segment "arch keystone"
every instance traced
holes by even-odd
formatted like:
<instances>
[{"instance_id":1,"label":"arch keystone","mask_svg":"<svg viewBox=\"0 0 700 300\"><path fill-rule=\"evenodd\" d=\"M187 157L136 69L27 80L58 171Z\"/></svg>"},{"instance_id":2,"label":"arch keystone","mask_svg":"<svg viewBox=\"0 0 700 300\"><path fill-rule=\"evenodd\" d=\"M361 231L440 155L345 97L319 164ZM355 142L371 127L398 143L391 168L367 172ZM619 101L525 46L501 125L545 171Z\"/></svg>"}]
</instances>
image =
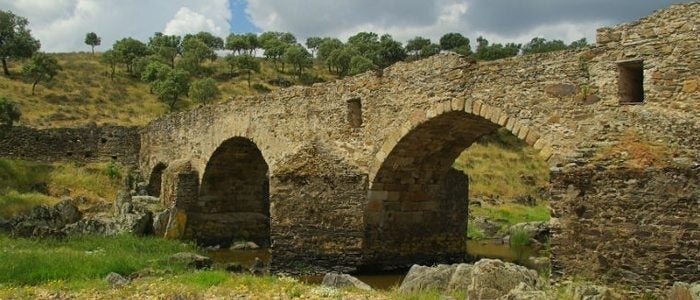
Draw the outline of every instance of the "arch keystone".
<instances>
[{"instance_id":1,"label":"arch keystone","mask_svg":"<svg viewBox=\"0 0 700 300\"><path fill-rule=\"evenodd\" d=\"M451 103L452 111L462 111L464 110L465 100L461 98L454 98Z\"/></svg>"},{"instance_id":2,"label":"arch keystone","mask_svg":"<svg viewBox=\"0 0 700 300\"><path fill-rule=\"evenodd\" d=\"M480 113L482 106L483 103L479 100L473 102L472 111L472 113L476 115L480 115Z\"/></svg>"},{"instance_id":3,"label":"arch keystone","mask_svg":"<svg viewBox=\"0 0 700 300\"><path fill-rule=\"evenodd\" d=\"M473 103L473 101L471 100L465 100L464 107L464 111L467 113L472 113Z\"/></svg>"}]
</instances>

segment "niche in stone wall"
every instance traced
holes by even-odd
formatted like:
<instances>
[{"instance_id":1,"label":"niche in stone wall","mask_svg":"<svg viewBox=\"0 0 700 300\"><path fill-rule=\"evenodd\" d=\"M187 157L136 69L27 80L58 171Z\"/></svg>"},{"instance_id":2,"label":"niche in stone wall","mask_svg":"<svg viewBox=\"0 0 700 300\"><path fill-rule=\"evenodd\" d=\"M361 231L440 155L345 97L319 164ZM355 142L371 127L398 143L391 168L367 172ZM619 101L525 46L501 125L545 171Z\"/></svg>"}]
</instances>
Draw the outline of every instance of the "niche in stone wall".
<instances>
[{"instance_id":1,"label":"niche in stone wall","mask_svg":"<svg viewBox=\"0 0 700 300\"><path fill-rule=\"evenodd\" d=\"M644 79L643 68L643 60L629 60L627 61L622 61L617 63L618 69L618 80L620 103L642 103L644 99L644 92L643 83Z\"/></svg>"},{"instance_id":2,"label":"niche in stone wall","mask_svg":"<svg viewBox=\"0 0 700 300\"><path fill-rule=\"evenodd\" d=\"M346 101L347 103L347 120L351 128L360 128L362 124L362 107L360 98L353 98Z\"/></svg>"}]
</instances>

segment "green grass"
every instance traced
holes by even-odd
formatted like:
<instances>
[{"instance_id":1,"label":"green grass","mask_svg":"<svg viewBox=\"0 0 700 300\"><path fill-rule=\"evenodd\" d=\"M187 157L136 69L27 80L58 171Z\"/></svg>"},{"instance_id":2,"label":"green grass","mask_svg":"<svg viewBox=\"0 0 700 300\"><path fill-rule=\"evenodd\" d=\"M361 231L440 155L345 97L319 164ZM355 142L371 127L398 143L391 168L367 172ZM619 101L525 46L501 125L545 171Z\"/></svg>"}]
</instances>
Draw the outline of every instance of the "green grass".
<instances>
[{"instance_id":1,"label":"green grass","mask_svg":"<svg viewBox=\"0 0 700 300\"><path fill-rule=\"evenodd\" d=\"M485 136L468 148L455 160L454 167L467 173L470 179L469 192L470 198L497 197L503 199L511 199L516 196L529 195L539 200L538 189L548 186L549 176L549 169L546 162L541 158L535 149L530 147L505 129L502 128L492 134Z\"/></svg>"},{"instance_id":2,"label":"green grass","mask_svg":"<svg viewBox=\"0 0 700 300\"><path fill-rule=\"evenodd\" d=\"M219 270L215 270L213 271L198 271L181 275L176 278L176 281L186 285L192 286L204 289L219 285L226 281L230 276L227 272Z\"/></svg>"},{"instance_id":3,"label":"green grass","mask_svg":"<svg viewBox=\"0 0 700 300\"><path fill-rule=\"evenodd\" d=\"M56 198L48 196L43 194L31 192L29 193L21 193L14 190L8 190L0 195L0 218L8 218L19 213L25 213L31 210L32 207L44 204L52 204L56 202Z\"/></svg>"},{"instance_id":4,"label":"green grass","mask_svg":"<svg viewBox=\"0 0 700 300\"><path fill-rule=\"evenodd\" d=\"M0 236L0 271L0 283L16 285L34 285L58 280L65 281L77 281L101 279L109 273L114 272L124 275L146 268L173 268L177 270L185 269L184 265L169 265L166 258L175 253L185 251L196 251L196 247L177 241L136 237L127 235L117 236L87 236L73 237L62 240L44 239L46 240L14 239L4 236Z\"/></svg>"},{"instance_id":5,"label":"green grass","mask_svg":"<svg viewBox=\"0 0 700 300\"><path fill-rule=\"evenodd\" d=\"M41 204L51 204L57 202L59 198L66 196L75 198L80 197L87 199L86 205L97 202L103 199L110 201L114 198L119 187L119 179L110 177L107 171L109 167L109 163L92 163L88 164L68 163L44 163L0 158L0 217L7 218L14 214L30 210L33 206ZM46 184L47 195L36 192L32 187L38 184Z\"/></svg>"}]
</instances>

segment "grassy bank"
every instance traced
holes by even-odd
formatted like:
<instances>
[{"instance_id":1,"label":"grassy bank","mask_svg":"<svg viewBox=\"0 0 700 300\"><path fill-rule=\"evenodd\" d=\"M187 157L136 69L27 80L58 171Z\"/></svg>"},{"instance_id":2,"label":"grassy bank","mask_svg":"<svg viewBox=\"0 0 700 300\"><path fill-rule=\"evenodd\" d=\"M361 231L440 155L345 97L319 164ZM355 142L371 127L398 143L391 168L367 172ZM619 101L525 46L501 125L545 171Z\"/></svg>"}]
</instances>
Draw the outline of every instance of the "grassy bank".
<instances>
[{"instance_id":1,"label":"grassy bank","mask_svg":"<svg viewBox=\"0 0 700 300\"><path fill-rule=\"evenodd\" d=\"M31 285L42 284L54 281L84 281L99 280L111 272L115 272L126 275L146 268L163 269L167 268L173 271L183 270L184 266L168 264L165 258L177 252L197 250L194 246L177 241L148 238L141 238L127 235L117 236L86 236L72 237L60 240L48 239L41 240L29 239L13 239L6 236L0 236L0 271L0 282L11 285Z\"/></svg>"},{"instance_id":2,"label":"grassy bank","mask_svg":"<svg viewBox=\"0 0 700 300\"><path fill-rule=\"evenodd\" d=\"M20 212L25 212L35 205L44 204L51 204L66 196L85 199L87 204L105 199L111 201L115 197L119 184L119 179L110 176L107 171L109 163L92 163L88 164L68 163L44 163L0 158L0 217L6 218Z\"/></svg>"},{"instance_id":3,"label":"grassy bank","mask_svg":"<svg viewBox=\"0 0 700 300\"><path fill-rule=\"evenodd\" d=\"M499 225L501 233L513 224L524 222L549 220L550 216L548 202L541 191L548 187L549 177L549 169L546 163L535 150L503 128L483 137L463 152L455 161L454 167L469 175L469 195L470 201L479 201L479 205L469 205L470 218L481 217ZM483 231L470 221L467 230L467 236L472 239L479 239L492 238L485 235ZM516 197L530 197L534 202L534 206L523 205L513 202ZM494 205L488 202L499 202Z\"/></svg>"}]
</instances>

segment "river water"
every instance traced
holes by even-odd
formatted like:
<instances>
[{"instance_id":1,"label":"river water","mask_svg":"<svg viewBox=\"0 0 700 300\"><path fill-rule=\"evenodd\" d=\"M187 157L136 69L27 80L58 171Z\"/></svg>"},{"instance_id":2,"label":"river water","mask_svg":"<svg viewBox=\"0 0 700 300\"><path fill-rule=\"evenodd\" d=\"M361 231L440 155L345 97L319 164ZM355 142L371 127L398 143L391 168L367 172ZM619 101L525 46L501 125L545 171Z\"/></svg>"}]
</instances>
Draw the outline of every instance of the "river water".
<instances>
[{"instance_id":1,"label":"river water","mask_svg":"<svg viewBox=\"0 0 700 300\"><path fill-rule=\"evenodd\" d=\"M482 258L497 258L505 261L514 262L517 258L516 252L512 251L509 245L494 241L475 241L469 240L467 243L467 254L476 260ZM238 263L247 268L252 264L256 257L260 258L266 264L269 260L270 254L269 249L240 250L219 249L208 251L208 254L215 262L224 264L229 263ZM389 272L366 274L354 274L352 275L376 289L389 289L400 284L407 272L403 271L401 272ZM317 284L321 283L323 276L300 276L299 279L305 282L310 283ZM521 254L525 257L530 257L537 250L528 248Z\"/></svg>"}]
</instances>

